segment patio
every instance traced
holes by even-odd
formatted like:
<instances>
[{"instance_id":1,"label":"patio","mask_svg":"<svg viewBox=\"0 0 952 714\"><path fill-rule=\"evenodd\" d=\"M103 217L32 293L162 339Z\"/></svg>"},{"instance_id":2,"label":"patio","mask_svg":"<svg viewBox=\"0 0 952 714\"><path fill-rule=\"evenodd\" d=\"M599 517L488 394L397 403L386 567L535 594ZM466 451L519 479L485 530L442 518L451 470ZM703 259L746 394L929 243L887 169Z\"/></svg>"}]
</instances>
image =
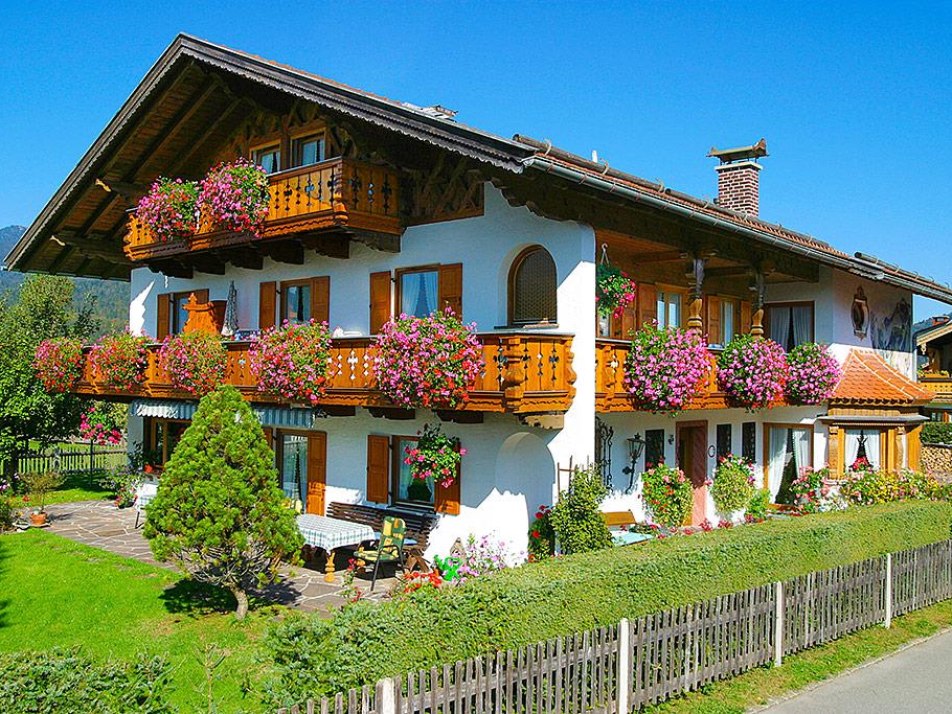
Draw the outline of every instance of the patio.
<instances>
[{"instance_id":1,"label":"patio","mask_svg":"<svg viewBox=\"0 0 952 714\"><path fill-rule=\"evenodd\" d=\"M82 501L47 506L51 532L81 543L120 555L171 569L171 564L158 562L153 558L148 542L142 535L142 527L135 528L136 512L133 508L117 510L112 503L105 501ZM324 555L317 555L311 562L301 566L285 566L282 570L282 580L260 591L259 595L273 602L305 610L333 610L347 602L341 577L344 571L338 571L334 584L324 581ZM369 593L370 583L369 575L361 575L353 582L364 593L364 597L376 600L384 598L397 583L396 578L380 578L373 593ZM349 558L347 552L340 552L335 559L338 566L345 566Z\"/></svg>"}]
</instances>

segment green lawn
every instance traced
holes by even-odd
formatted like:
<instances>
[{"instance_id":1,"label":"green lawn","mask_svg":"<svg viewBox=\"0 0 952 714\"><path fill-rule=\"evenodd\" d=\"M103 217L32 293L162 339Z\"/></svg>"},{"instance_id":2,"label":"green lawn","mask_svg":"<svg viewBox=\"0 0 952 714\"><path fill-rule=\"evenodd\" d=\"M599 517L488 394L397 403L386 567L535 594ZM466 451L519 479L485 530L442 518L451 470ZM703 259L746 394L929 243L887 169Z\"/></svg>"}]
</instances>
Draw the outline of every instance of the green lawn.
<instances>
[{"instance_id":1,"label":"green lawn","mask_svg":"<svg viewBox=\"0 0 952 714\"><path fill-rule=\"evenodd\" d=\"M219 591L198 590L180 581L178 574L76 543L47 532L32 530L25 533L0 536L0 652L80 645L93 657L127 659L138 651L165 655L174 666L170 686L172 702L187 711L208 707L208 695L202 684L207 673L199 658L207 647L218 648L227 658L214 672L213 696L220 706L216 711L260 710L258 699L241 693L264 674L254 654L269 620L282 614L274 607L252 612L242 624L222 612L232 606L230 598Z\"/></svg>"}]
</instances>

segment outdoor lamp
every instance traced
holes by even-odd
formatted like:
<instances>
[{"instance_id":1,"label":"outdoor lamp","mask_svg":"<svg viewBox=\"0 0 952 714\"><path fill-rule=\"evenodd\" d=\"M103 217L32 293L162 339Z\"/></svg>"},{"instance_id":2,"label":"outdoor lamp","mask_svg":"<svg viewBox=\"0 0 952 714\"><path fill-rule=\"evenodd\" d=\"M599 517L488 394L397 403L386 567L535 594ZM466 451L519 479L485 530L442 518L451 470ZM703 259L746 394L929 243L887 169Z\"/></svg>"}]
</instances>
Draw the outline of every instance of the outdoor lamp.
<instances>
[{"instance_id":1,"label":"outdoor lamp","mask_svg":"<svg viewBox=\"0 0 952 714\"><path fill-rule=\"evenodd\" d=\"M635 465L644 450L645 444L644 439L638 432L631 437L627 439L629 464L623 469L623 473L629 475L629 484L624 493L630 493L633 488L635 470Z\"/></svg>"}]
</instances>

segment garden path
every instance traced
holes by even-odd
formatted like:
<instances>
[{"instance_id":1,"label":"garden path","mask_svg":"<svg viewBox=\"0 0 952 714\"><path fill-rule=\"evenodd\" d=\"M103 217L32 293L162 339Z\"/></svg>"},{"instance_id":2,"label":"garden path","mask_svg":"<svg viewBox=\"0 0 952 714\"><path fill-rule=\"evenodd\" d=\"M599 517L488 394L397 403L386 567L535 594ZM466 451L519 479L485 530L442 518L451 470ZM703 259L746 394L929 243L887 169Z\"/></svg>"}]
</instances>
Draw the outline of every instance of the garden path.
<instances>
[{"instance_id":1,"label":"garden path","mask_svg":"<svg viewBox=\"0 0 952 714\"><path fill-rule=\"evenodd\" d=\"M141 523L139 528L135 528L136 514L134 509L118 509L109 501L82 501L47 506L51 532L87 545L162 567L170 567L169 564L157 563L153 557L147 540L143 537ZM324 578L324 557L320 556L305 566L283 566L281 580L263 590L260 595L268 600L304 610L334 610L344 603L347 595L343 590L340 570L335 583L325 583ZM370 580L368 573L365 583L361 575L355 582L364 595L378 600L384 597L398 583L395 578L380 578L373 594L369 594ZM342 554L337 556L337 563L347 564L347 558Z\"/></svg>"}]
</instances>

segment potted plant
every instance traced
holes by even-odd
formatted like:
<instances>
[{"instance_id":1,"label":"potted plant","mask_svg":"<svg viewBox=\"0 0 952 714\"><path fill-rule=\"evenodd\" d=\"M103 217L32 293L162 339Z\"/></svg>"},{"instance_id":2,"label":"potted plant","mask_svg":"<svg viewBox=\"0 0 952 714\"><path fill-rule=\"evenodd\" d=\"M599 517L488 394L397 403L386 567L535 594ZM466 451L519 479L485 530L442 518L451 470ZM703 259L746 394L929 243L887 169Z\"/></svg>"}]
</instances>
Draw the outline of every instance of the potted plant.
<instances>
[{"instance_id":1,"label":"potted plant","mask_svg":"<svg viewBox=\"0 0 952 714\"><path fill-rule=\"evenodd\" d=\"M618 268L602 262L596 269L596 302L599 315L605 318L612 317L620 319L626 307L634 304L636 297L636 285L626 273Z\"/></svg>"},{"instance_id":2,"label":"potted plant","mask_svg":"<svg viewBox=\"0 0 952 714\"><path fill-rule=\"evenodd\" d=\"M693 503L693 486L682 470L662 463L645 471L642 475L642 498L655 524L669 528L677 528L683 525L690 515Z\"/></svg>"},{"instance_id":3,"label":"potted plant","mask_svg":"<svg viewBox=\"0 0 952 714\"><path fill-rule=\"evenodd\" d=\"M719 387L725 392L730 403L752 410L766 408L781 398L787 378L788 369L783 348L777 343L768 339L757 339L750 335L743 335L734 338L726 345L717 362Z\"/></svg>"},{"instance_id":4,"label":"potted plant","mask_svg":"<svg viewBox=\"0 0 952 714\"><path fill-rule=\"evenodd\" d=\"M174 387L200 397L210 392L224 380L227 362L227 352L219 335L202 332L194 332L167 336L159 350L159 360L161 368L167 371Z\"/></svg>"},{"instance_id":5,"label":"potted plant","mask_svg":"<svg viewBox=\"0 0 952 714\"><path fill-rule=\"evenodd\" d=\"M405 447L404 463L409 466L413 480L429 486L429 482L438 482L444 488L450 487L457 478L461 459L466 453L466 449L460 446L459 438L447 436L439 424L431 427L428 423L418 435L418 440Z\"/></svg>"},{"instance_id":6,"label":"potted plant","mask_svg":"<svg viewBox=\"0 0 952 714\"><path fill-rule=\"evenodd\" d=\"M33 504L30 508L30 519L31 525L39 527L45 525L47 521L47 515L45 511L45 499L48 492L59 487L65 481L61 473L53 471L22 473L21 478L29 494L29 501Z\"/></svg>"},{"instance_id":7,"label":"potted plant","mask_svg":"<svg viewBox=\"0 0 952 714\"><path fill-rule=\"evenodd\" d=\"M833 393L842 375L842 369L838 361L828 351L826 347L813 343L804 343L794 348L787 356L789 372L785 387L785 395L790 404L815 405L827 400Z\"/></svg>"},{"instance_id":8,"label":"potted plant","mask_svg":"<svg viewBox=\"0 0 952 714\"><path fill-rule=\"evenodd\" d=\"M711 490L711 494L717 511L720 515L728 519L735 513L745 508L754 494L755 477L750 464L740 456L729 455L720 459L715 469Z\"/></svg>"},{"instance_id":9,"label":"potted plant","mask_svg":"<svg viewBox=\"0 0 952 714\"><path fill-rule=\"evenodd\" d=\"M328 362L330 353L331 339L327 324L312 320L307 323L299 324L285 322L282 326L269 329L254 342L250 350L251 369L257 380L257 390L296 402L316 404L323 395L326 387Z\"/></svg>"},{"instance_id":10,"label":"potted plant","mask_svg":"<svg viewBox=\"0 0 952 714\"><path fill-rule=\"evenodd\" d=\"M475 334L475 324L463 325L448 307L443 313L436 312L424 318L402 315L384 325L377 339L374 366L378 389L397 405L408 407L455 409L465 404L469 398L469 391L484 367L481 345Z\"/></svg>"},{"instance_id":11,"label":"potted plant","mask_svg":"<svg viewBox=\"0 0 952 714\"><path fill-rule=\"evenodd\" d=\"M148 362L148 345L151 339L146 336L136 336L127 331L112 335L103 336L90 350L88 358L93 372L98 383L105 387L124 392L134 390L145 381Z\"/></svg>"},{"instance_id":12,"label":"potted plant","mask_svg":"<svg viewBox=\"0 0 952 714\"><path fill-rule=\"evenodd\" d=\"M57 393L63 393L71 391L82 376L83 368L83 362L82 343L76 339L61 337L43 340L36 349L33 365L37 377L48 392Z\"/></svg>"},{"instance_id":13,"label":"potted plant","mask_svg":"<svg viewBox=\"0 0 952 714\"><path fill-rule=\"evenodd\" d=\"M263 168L246 159L241 158L231 162L223 162L211 169L201 183L198 199L199 209L220 230L251 233L258 236L269 211L270 195L267 174Z\"/></svg>"},{"instance_id":14,"label":"potted plant","mask_svg":"<svg viewBox=\"0 0 952 714\"><path fill-rule=\"evenodd\" d=\"M711 358L704 341L698 333L673 327L660 328L655 324L646 324L635 334L625 364L625 387L633 401L639 406L650 411L676 413L684 409L702 389L709 375L711 367Z\"/></svg>"},{"instance_id":15,"label":"potted plant","mask_svg":"<svg viewBox=\"0 0 952 714\"><path fill-rule=\"evenodd\" d=\"M136 217L159 241L166 242L187 239L195 233L197 226L197 210L198 188L196 182L160 177L152 184L148 193L140 199L136 209Z\"/></svg>"}]
</instances>

